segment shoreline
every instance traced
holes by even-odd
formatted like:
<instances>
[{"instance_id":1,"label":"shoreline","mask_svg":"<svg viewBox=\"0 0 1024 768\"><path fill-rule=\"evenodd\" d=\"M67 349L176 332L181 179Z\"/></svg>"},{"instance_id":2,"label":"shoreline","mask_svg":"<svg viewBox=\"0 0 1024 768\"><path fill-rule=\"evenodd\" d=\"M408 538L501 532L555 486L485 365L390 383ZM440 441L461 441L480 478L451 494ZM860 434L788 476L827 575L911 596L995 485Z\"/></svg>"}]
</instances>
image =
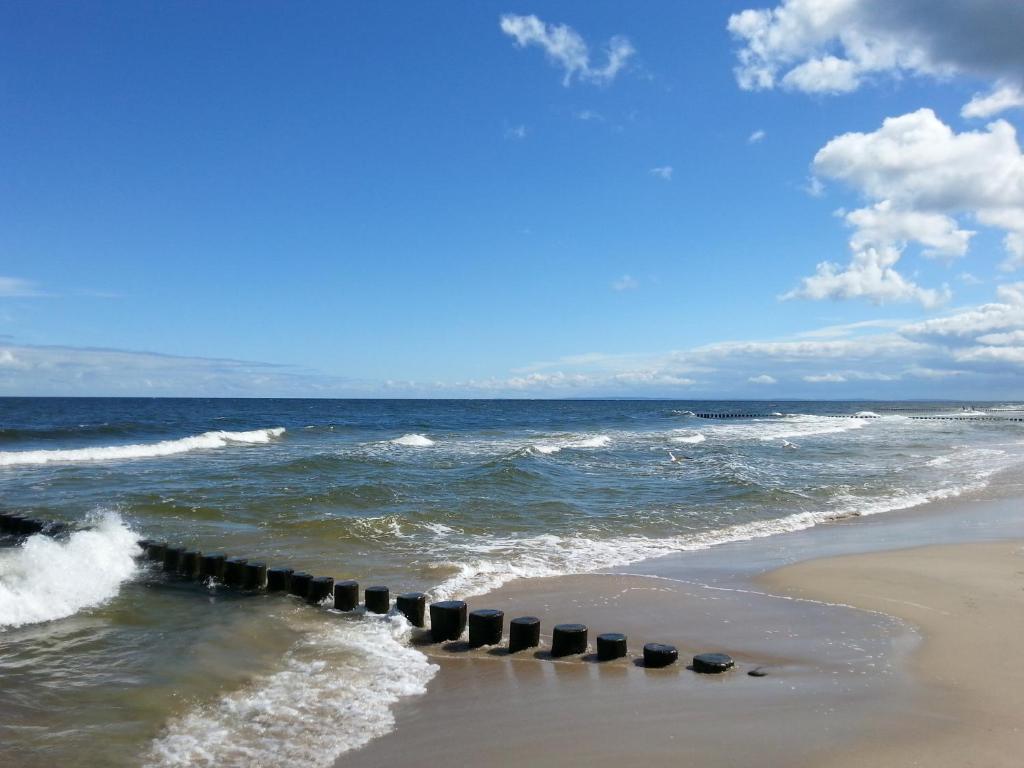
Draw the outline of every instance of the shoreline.
<instances>
[{"instance_id":1,"label":"shoreline","mask_svg":"<svg viewBox=\"0 0 1024 768\"><path fill-rule=\"evenodd\" d=\"M898 718L880 724L868 738L840 754L821 755L812 765L842 768L872 764L898 767L924 765L948 768L977 765L993 767L1018 765L1024 734L1019 712L1024 704L1024 665L1016 651L1024 626L1024 539L1000 542L941 545L807 561L768 573L757 580L767 588L792 597L840 601L858 608L888 613L919 627L924 637L920 648L910 657L910 670L919 688Z\"/></svg>"},{"instance_id":2,"label":"shoreline","mask_svg":"<svg viewBox=\"0 0 1024 768\"><path fill-rule=\"evenodd\" d=\"M590 658L551 661L544 653L511 656L499 650L466 650L463 645L418 647L441 668L423 696L403 700L394 708L395 731L337 759L336 766L415 765L423 749L442 762L472 763L474 751L499 749L504 763L528 759L532 764L610 766L624 761L658 765L741 765L776 766L858 765L831 761L832 750L861 755L872 733L885 733L890 750L914 750L899 733L927 734L956 718L956 712L921 707L933 685L918 669L918 646L929 647L934 629L922 624L926 639L923 645L914 618L880 606L860 605L849 595L790 592L804 587L776 585L767 574L784 567L823 567L899 548L891 557L906 561L905 548L944 545L955 551L994 539L1024 539L1024 521L1017 518L1020 490L1010 483L992 498L957 498L898 513L845 520L796 532L642 561L624 571L518 580L470 601L470 608L494 607L505 610L506 618L528 614L540 615L547 640L553 623L579 621L590 625L591 651L595 634L615 630L629 634L630 660L596 664ZM666 670L649 670L633 663L643 642L671 642L679 647L681 662ZM685 669L690 654L722 650L736 657L737 669L720 677L697 675ZM745 674L755 667L767 667L768 677L756 678Z\"/></svg>"}]
</instances>

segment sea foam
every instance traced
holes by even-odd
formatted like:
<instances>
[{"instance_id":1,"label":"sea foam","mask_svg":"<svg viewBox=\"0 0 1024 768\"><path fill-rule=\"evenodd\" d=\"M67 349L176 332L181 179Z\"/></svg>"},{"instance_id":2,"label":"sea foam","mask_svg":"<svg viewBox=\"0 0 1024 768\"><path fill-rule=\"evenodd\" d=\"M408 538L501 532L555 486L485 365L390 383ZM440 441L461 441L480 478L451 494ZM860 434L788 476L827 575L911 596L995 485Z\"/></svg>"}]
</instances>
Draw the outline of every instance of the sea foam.
<instances>
[{"instance_id":1,"label":"sea foam","mask_svg":"<svg viewBox=\"0 0 1024 768\"><path fill-rule=\"evenodd\" d=\"M95 528L74 532L67 540L59 540L40 535L31 536L16 548L0 550L0 627L12 627L49 621L70 616L84 609L96 606L115 596L123 582L134 574L136 566L133 556L139 553L135 535L116 513L106 513L97 518Z\"/></svg>"},{"instance_id":2,"label":"sea foam","mask_svg":"<svg viewBox=\"0 0 1024 768\"><path fill-rule=\"evenodd\" d=\"M698 444L704 442L707 437L703 434L699 432L691 435L686 435L674 436L670 438L672 442L687 444Z\"/></svg>"},{"instance_id":3,"label":"sea foam","mask_svg":"<svg viewBox=\"0 0 1024 768\"><path fill-rule=\"evenodd\" d=\"M429 447L435 445L435 441L421 434L411 433L400 436L390 441L392 444L410 447Z\"/></svg>"},{"instance_id":4,"label":"sea foam","mask_svg":"<svg viewBox=\"0 0 1024 768\"><path fill-rule=\"evenodd\" d=\"M161 457L199 450L221 448L233 443L250 444L266 443L284 433L284 427L239 432L213 431L183 438L152 443L91 447L74 449L66 449L0 452L0 466L35 465L69 462L86 462Z\"/></svg>"},{"instance_id":5,"label":"sea foam","mask_svg":"<svg viewBox=\"0 0 1024 768\"><path fill-rule=\"evenodd\" d=\"M145 764L154 768L203 765L298 765L319 768L332 765L338 756L389 732L394 726L393 706L401 697L422 694L438 668L407 642L411 626L400 616L368 617L330 617L287 652L281 670L261 678L211 704L200 706L169 722L163 734L152 743Z\"/></svg>"}]
</instances>

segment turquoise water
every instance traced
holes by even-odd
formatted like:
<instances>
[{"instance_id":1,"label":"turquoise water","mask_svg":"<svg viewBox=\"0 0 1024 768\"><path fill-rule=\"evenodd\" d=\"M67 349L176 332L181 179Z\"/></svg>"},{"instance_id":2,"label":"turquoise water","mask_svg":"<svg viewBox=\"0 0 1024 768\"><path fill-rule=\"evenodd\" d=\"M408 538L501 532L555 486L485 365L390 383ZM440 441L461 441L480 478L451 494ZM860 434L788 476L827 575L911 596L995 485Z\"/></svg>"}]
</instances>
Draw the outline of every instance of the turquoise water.
<instances>
[{"instance_id":1,"label":"turquoise water","mask_svg":"<svg viewBox=\"0 0 1024 768\"><path fill-rule=\"evenodd\" d=\"M9 704L0 755L28 764L84 754L96 765L180 765L243 761L274 765L291 759L317 766L391 728L390 709L399 697L419 693L434 672L425 658L405 643L407 628L399 617L324 616L275 597L247 597L174 582L135 564L134 539L145 536L391 587L393 592L419 588L438 598L479 594L512 578L583 572L719 543L795 530L849 515L886 513L985 488L992 476L1024 459L1024 414L1015 404L606 401L429 401L0 399L0 485L3 508L93 526L65 541L33 540L0 548L0 694ZM737 419L698 419L703 412L755 414ZM967 417L960 421L928 421L909 417L946 414ZM321 723L344 711L344 724L326 730Z\"/></svg>"}]
</instances>

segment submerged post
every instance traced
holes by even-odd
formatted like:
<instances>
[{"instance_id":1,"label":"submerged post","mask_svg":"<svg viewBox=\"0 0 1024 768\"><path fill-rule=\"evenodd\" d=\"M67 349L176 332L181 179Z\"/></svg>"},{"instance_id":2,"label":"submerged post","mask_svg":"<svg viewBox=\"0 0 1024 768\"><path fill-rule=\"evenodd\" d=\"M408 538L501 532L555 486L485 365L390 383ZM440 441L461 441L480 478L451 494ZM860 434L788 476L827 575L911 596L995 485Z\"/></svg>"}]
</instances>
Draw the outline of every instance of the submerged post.
<instances>
[{"instance_id":1,"label":"submerged post","mask_svg":"<svg viewBox=\"0 0 1024 768\"><path fill-rule=\"evenodd\" d=\"M185 551L183 547L167 547L164 552L163 571L170 573L177 573L180 567L181 559Z\"/></svg>"},{"instance_id":2,"label":"submerged post","mask_svg":"<svg viewBox=\"0 0 1024 768\"><path fill-rule=\"evenodd\" d=\"M692 662L693 671L708 674L718 674L726 671L734 666L734 661L729 655L722 653L702 653L694 656Z\"/></svg>"},{"instance_id":3,"label":"submerged post","mask_svg":"<svg viewBox=\"0 0 1024 768\"><path fill-rule=\"evenodd\" d=\"M152 561L162 563L164 560L164 556L167 546L166 542L152 541L147 548L147 558Z\"/></svg>"},{"instance_id":4,"label":"submerged post","mask_svg":"<svg viewBox=\"0 0 1024 768\"><path fill-rule=\"evenodd\" d=\"M225 565L224 580L227 585L234 587L241 587L244 583L244 576L245 566L248 561L247 558L239 557L231 557L226 560Z\"/></svg>"},{"instance_id":5,"label":"submerged post","mask_svg":"<svg viewBox=\"0 0 1024 768\"><path fill-rule=\"evenodd\" d=\"M538 646L540 642L540 619L532 616L525 616L512 619L509 625L509 638L508 651L512 653Z\"/></svg>"},{"instance_id":6,"label":"submerged post","mask_svg":"<svg viewBox=\"0 0 1024 768\"><path fill-rule=\"evenodd\" d=\"M333 577L325 576L311 578L307 595L307 600L310 604L317 605L333 594L334 586L334 581Z\"/></svg>"},{"instance_id":7,"label":"submerged post","mask_svg":"<svg viewBox=\"0 0 1024 768\"><path fill-rule=\"evenodd\" d=\"M298 597L304 598L308 597L310 585L313 575L307 572L292 572L290 583L290 593Z\"/></svg>"},{"instance_id":8,"label":"submerged post","mask_svg":"<svg viewBox=\"0 0 1024 768\"><path fill-rule=\"evenodd\" d=\"M262 590L266 584L267 574L267 567L265 563L261 562L249 562L244 565L243 588L247 590Z\"/></svg>"},{"instance_id":9,"label":"submerged post","mask_svg":"<svg viewBox=\"0 0 1024 768\"><path fill-rule=\"evenodd\" d=\"M350 611L355 610L358 606L358 594L359 586L357 581L351 580L344 580L335 582L334 592L335 598L335 609L342 611Z\"/></svg>"},{"instance_id":10,"label":"submerged post","mask_svg":"<svg viewBox=\"0 0 1024 768\"><path fill-rule=\"evenodd\" d=\"M200 579L215 579L220 582L224 580L226 564L226 555L219 553L203 555L200 562Z\"/></svg>"},{"instance_id":11,"label":"submerged post","mask_svg":"<svg viewBox=\"0 0 1024 768\"><path fill-rule=\"evenodd\" d=\"M658 643L649 643L644 645L643 651L644 657L644 667L659 668L667 666L675 662L678 658L678 651L675 646Z\"/></svg>"},{"instance_id":12,"label":"submerged post","mask_svg":"<svg viewBox=\"0 0 1024 768\"><path fill-rule=\"evenodd\" d=\"M627 639L626 635L619 633L605 633L597 636L596 640L597 650L597 656L599 661L607 661L625 657L627 653Z\"/></svg>"},{"instance_id":13,"label":"submerged post","mask_svg":"<svg viewBox=\"0 0 1024 768\"><path fill-rule=\"evenodd\" d=\"M415 592L413 593L406 593L398 595L396 599L396 607L414 627L423 627L425 623L426 601L426 594Z\"/></svg>"},{"instance_id":14,"label":"submerged post","mask_svg":"<svg viewBox=\"0 0 1024 768\"><path fill-rule=\"evenodd\" d=\"M390 610L390 597L389 588L385 586L370 586L365 589L364 594L364 603L367 611L372 613L385 614Z\"/></svg>"},{"instance_id":15,"label":"submerged post","mask_svg":"<svg viewBox=\"0 0 1024 768\"><path fill-rule=\"evenodd\" d=\"M293 573L293 569L284 567L276 567L267 570L267 587L268 591L289 591L291 577Z\"/></svg>"},{"instance_id":16,"label":"submerged post","mask_svg":"<svg viewBox=\"0 0 1024 768\"><path fill-rule=\"evenodd\" d=\"M465 630L467 621L467 605L464 601L456 600L434 602L430 606L431 634L435 642L451 640L457 640Z\"/></svg>"},{"instance_id":17,"label":"submerged post","mask_svg":"<svg viewBox=\"0 0 1024 768\"><path fill-rule=\"evenodd\" d=\"M480 647L486 645L495 645L500 644L502 637L504 613L500 610L492 609L479 609L470 613L468 618L469 632L469 646L474 647Z\"/></svg>"},{"instance_id":18,"label":"submerged post","mask_svg":"<svg viewBox=\"0 0 1024 768\"><path fill-rule=\"evenodd\" d=\"M189 579L194 579L199 575L201 558L201 552L194 550L187 550L182 555L180 561L180 569L183 576Z\"/></svg>"},{"instance_id":19,"label":"submerged post","mask_svg":"<svg viewBox=\"0 0 1024 768\"><path fill-rule=\"evenodd\" d=\"M551 655L555 657L585 653L587 648L587 627L582 624L561 624L554 627L552 640Z\"/></svg>"}]
</instances>

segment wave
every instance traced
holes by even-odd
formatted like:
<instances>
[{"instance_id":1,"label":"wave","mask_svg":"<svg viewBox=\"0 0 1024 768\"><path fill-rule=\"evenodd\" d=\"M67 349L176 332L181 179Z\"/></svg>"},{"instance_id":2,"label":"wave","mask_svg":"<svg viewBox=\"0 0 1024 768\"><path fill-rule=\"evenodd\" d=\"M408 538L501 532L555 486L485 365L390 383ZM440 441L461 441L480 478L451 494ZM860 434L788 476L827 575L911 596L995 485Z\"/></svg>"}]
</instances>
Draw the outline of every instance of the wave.
<instances>
[{"instance_id":1,"label":"wave","mask_svg":"<svg viewBox=\"0 0 1024 768\"><path fill-rule=\"evenodd\" d=\"M412 447L427 447L435 445L435 441L421 434L410 433L389 441L391 444Z\"/></svg>"},{"instance_id":2,"label":"wave","mask_svg":"<svg viewBox=\"0 0 1024 768\"><path fill-rule=\"evenodd\" d=\"M607 435L602 434L584 438L564 440L556 442L537 443L530 446L530 450L546 455L557 453L564 449L582 449L607 447L611 442L611 438Z\"/></svg>"},{"instance_id":3,"label":"wave","mask_svg":"<svg viewBox=\"0 0 1024 768\"><path fill-rule=\"evenodd\" d=\"M283 668L223 697L216 703L198 707L169 723L163 734L152 742L145 764L157 768L236 764L240 759L251 765L299 765L323 768L333 765L338 756L394 729L393 705L402 697L421 694L438 669L424 655L407 644L410 626L401 616L368 617L330 619L289 650L283 660Z\"/></svg>"},{"instance_id":4,"label":"wave","mask_svg":"<svg viewBox=\"0 0 1024 768\"><path fill-rule=\"evenodd\" d=\"M858 418L880 418L880 415L872 411L859 411L854 415Z\"/></svg>"},{"instance_id":5,"label":"wave","mask_svg":"<svg viewBox=\"0 0 1024 768\"><path fill-rule=\"evenodd\" d=\"M0 452L0 466L35 465L63 462L83 462L162 457L197 450L220 448L233 443L259 444L268 442L284 433L286 428L279 427L241 432L212 431L190 437L144 444L135 444L56 450L12 451Z\"/></svg>"},{"instance_id":6,"label":"wave","mask_svg":"<svg viewBox=\"0 0 1024 768\"><path fill-rule=\"evenodd\" d=\"M849 495L836 496L837 509L798 512L779 518L747 522L705 531L658 538L635 535L598 539L577 535L561 535L549 534L525 537L495 537L448 543L470 556L463 560L451 560L437 565L456 569L456 573L431 591L435 599L463 598L486 593L514 579L545 577L585 573L629 565L644 560L682 552L701 550L724 544L800 531L820 524L852 517L865 516L901 510L979 490L985 486L987 477L998 470L994 469L977 475L974 481L925 492L897 491L886 497L862 498Z\"/></svg>"},{"instance_id":7,"label":"wave","mask_svg":"<svg viewBox=\"0 0 1024 768\"><path fill-rule=\"evenodd\" d=\"M687 444L698 444L704 442L707 437L703 434L698 432L698 433L690 435L675 436L670 438L672 442Z\"/></svg>"},{"instance_id":8,"label":"wave","mask_svg":"<svg viewBox=\"0 0 1024 768\"><path fill-rule=\"evenodd\" d=\"M31 536L17 548L0 551L0 627L14 627L60 619L105 602L117 594L122 583L136 571L134 556L139 552L135 535L116 513L104 513L96 519L94 529L73 532L67 540L60 541L41 535Z\"/></svg>"},{"instance_id":9,"label":"wave","mask_svg":"<svg viewBox=\"0 0 1024 768\"><path fill-rule=\"evenodd\" d=\"M822 435L837 434L863 428L874 420L853 418L839 419L801 414L787 414L785 418L780 420L761 419L744 423L731 423L712 426L705 430L726 439L757 440L765 442Z\"/></svg>"},{"instance_id":10,"label":"wave","mask_svg":"<svg viewBox=\"0 0 1024 768\"><path fill-rule=\"evenodd\" d=\"M148 425L132 422L121 422L119 423L81 424L64 426L42 427L12 427L0 428L0 442L16 442L28 440L51 440L56 439L79 438L92 436L127 435L135 434L141 429L146 429Z\"/></svg>"}]
</instances>

